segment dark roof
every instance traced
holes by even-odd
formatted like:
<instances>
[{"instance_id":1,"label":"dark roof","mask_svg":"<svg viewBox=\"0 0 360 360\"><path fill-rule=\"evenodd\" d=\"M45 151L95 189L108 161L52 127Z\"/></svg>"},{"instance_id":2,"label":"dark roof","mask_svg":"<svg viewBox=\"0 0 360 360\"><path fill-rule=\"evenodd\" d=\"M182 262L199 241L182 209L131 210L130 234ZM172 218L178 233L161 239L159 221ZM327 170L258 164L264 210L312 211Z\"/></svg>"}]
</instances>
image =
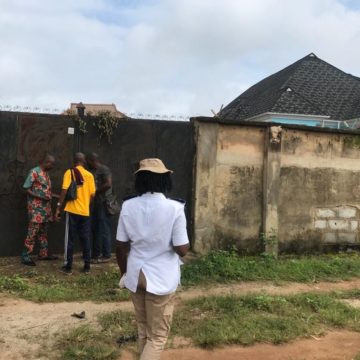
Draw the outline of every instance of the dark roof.
<instances>
[{"instance_id":1,"label":"dark roof","mask_svg":"<svg viewBox=\"0 0 360 360\"><path fill-rule=\"evenodd\" d=\"M294 114L321 115L329 116L331 119L344 120L360 117L360 78L344 72L317 57L312 53L278 72L264 79L251 87L225 107L220 113L220 117L235 120L243 120L267 112Z\"/></svg>"}]
</instances>

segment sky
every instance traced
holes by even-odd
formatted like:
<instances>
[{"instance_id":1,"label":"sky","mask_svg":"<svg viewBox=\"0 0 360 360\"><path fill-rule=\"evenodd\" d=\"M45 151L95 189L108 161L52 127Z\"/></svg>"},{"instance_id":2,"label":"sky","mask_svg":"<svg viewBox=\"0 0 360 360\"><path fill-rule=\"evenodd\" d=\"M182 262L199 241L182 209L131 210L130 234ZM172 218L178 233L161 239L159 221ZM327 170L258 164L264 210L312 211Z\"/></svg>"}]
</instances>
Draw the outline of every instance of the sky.
<instances>
[{"instance_id":1,"label":"sky","mask_svg":"<svg viewBox=\"0 0 360 360\"><path fill-rule=\"evenodd\" d=\"M217 111L255 83L312 52L322 59L351 74L360 76L360 0L110 0L0 0L0 107L17 106L44 109L66 109L71 102L98 103L115 103L118 109L128 114L175 115L180 116L212 115L211 110Z\"/></svg>"}]
</instances>

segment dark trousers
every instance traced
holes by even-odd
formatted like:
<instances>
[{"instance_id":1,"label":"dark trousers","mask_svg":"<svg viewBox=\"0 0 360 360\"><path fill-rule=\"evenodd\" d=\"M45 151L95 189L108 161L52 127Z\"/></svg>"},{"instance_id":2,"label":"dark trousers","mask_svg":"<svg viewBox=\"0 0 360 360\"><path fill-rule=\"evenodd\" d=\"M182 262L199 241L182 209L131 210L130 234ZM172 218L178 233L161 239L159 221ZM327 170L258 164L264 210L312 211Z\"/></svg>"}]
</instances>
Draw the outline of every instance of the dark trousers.
<instances>
[{"instance_id":1,"label":"dark trousers","mask_svg":"<svg viewBox=\"0 0 360 360\"><path fill-rule=\"evenodd\" d=\"M91 215L91 223L92 231L93 247L92 258L98 258L102 254L103 257L107 258L111 257L111 216L107 212L105 203L94 203Z\"/></svg>"},{"instance_id":2,"label":"dark trousers","mask_svg":"<svg viewBox=\"0 0 360 360\"><path fill-rule=\"evenodd\" d=\"M68 236L68 242L66 258L67 260L67 267L71 268L73 261L73 256L74 244L77 236L80 240L82 245L83 251L83 257L85 265L89 265L91 260L90 237L90 217L84 216L68 213L69 221L68 225L69 229Z\"/></svg>"}]
</instances>

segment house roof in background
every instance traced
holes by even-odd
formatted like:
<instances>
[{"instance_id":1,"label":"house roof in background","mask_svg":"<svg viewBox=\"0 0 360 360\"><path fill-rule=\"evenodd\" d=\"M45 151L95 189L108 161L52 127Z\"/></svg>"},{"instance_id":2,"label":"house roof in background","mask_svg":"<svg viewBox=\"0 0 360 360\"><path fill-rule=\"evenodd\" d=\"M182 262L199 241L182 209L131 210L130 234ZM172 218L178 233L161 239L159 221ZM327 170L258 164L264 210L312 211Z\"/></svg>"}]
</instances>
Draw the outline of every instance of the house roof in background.
<instances>
[{"instance_id":1,"label":"house roof in background","mask_svg":"<svg viewBox=\"0 0 360 360\"><path fill-rule=\"evenodd\" d=\"M95 116L100 112L104 111L108 111L114 116L121 118L125 118L126 116L125 114L117 110L116 105L114 104L90 104L84 103L85 109L85 114L90 114ZM71 103L70 107L68 110L75 112L77 112L77 105L80 103Z\"/></svg>"},{"instance_id":2,"label":"house roof in background","mask_svg":"<svg viewBox=\"0 0 360 360\"><path fill-rule=\"evenodd\" d=\"M218 116L231 120L245 120L254 116L267 112L285 113L311 115L324 115L336 120L345 120L360 117L360 78L344 72L319 58L315 54L311 53L293 64L255 84L221 110Z\"/></svg>"}]
</instances>

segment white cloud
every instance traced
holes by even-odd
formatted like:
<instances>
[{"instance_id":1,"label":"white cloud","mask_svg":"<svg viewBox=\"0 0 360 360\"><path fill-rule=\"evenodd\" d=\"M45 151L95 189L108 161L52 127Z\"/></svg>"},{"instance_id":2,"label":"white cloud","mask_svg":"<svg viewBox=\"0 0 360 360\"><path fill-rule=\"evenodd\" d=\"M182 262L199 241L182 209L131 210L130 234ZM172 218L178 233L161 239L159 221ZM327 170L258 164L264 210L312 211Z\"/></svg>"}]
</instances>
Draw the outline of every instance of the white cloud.
<instances>
[{"instance_id":1,"label":"white cloud","mask_svg":"<svg viewBox=\"0 0 360 360\"><path fill-rule=\"evenodd\" d=\"M341 0L305 0L301 1L273 0L164 0L135 2L102 0L59 1L53 0L0 0L0 83L0 104L13 104L65 108L71 101L98 102L114 102L124 112L203 114L210 114L210 109L218 109L222 103L226 104L255 82L293 62L311 52L345 71L360 76L360 11Z\"/></svg>"}]
</instances>

